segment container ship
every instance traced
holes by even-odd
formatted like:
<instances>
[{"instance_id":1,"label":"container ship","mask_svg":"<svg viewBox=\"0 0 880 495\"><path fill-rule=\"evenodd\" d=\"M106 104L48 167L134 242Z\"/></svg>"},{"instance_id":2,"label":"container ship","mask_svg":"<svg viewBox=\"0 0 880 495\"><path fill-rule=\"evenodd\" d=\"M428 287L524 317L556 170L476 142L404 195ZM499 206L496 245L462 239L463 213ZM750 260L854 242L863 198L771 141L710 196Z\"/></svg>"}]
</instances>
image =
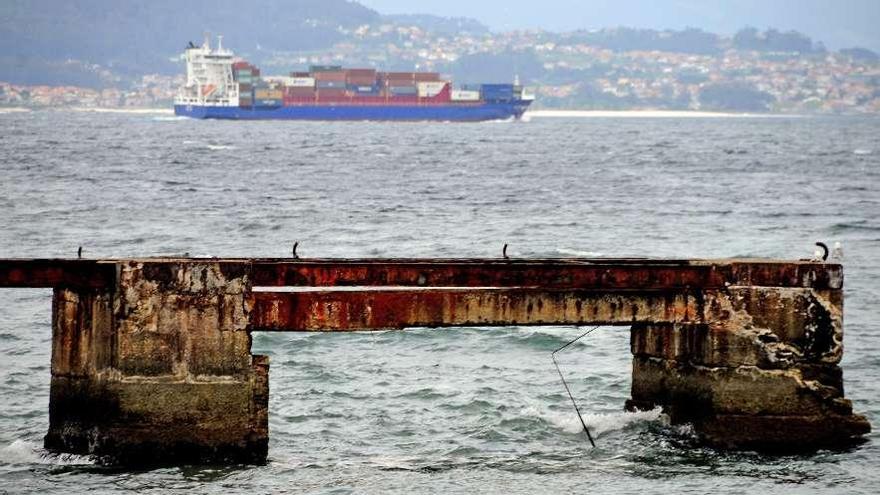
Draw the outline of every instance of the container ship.
<instances>
[{"instance_id":1,"label":"container ship","mask_svg":"<svg viewBox=\"0 0 880 495\"><path fill-rule=\"evenodd\" d=\"M533 94L517 83L465 85L458 88L435 72L380 72L373 69L346 69L340 66L311 66L308 72L292 72L285 76L262 76L259 68L236 57L232 51L224 48L220 37L214 49L207 38L200 47L190 43L184 54L186 65L186 82L174 100L175 115L204 119L259 120L267 119L292 120L447 121L479 121L519 119L534 99Z\"/></svg>"}]
</instances>

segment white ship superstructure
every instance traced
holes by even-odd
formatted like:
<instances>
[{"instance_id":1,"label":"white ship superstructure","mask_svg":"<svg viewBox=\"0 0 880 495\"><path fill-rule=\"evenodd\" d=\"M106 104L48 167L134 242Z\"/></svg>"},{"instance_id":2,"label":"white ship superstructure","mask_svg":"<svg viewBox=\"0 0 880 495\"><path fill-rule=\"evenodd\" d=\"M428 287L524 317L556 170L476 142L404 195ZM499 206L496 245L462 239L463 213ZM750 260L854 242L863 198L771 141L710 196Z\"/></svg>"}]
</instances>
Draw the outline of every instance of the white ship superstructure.
<instances>
[{"instance_id":1,"label":"white ship superstructure","mask_svg":"<svg viewBox=\"0 0 880 495\"><path fill-rule=\"evenodd\" d=\"M219 35L217 48L213 50L210 44L210 38L206 37L202 46L196 46L191 43L184 53L187 71L187 78L186 82L175 99L175 105L224 107L228 106L235 107L239 106L239 97L238 84L234 81L233 72L234 53L222 47L222 36Z\"/></svg>"}]
</instances>

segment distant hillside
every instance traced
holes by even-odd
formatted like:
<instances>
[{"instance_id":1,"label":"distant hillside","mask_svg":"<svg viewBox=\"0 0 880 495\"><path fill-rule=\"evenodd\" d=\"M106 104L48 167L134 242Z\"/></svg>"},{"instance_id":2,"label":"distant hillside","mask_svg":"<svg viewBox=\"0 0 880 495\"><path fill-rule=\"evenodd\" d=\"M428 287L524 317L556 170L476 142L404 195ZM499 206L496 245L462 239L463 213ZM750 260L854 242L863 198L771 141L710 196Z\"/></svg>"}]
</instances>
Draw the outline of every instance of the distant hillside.
<instances>
[{"instance_id":1,"label":"distant hillside","mask_svg":"<svg viewBox=\"0 0 880 495\"><path fill-rule=\"evenodd\" d=\"M578 42L622 52L636 50L651 51L655 50L660 51L709 55L718 54L723 48L723 41L718 35L693 28L686 29L679 31L668 30L662 31L647 29L620 28L591 31L576 31L563 36L567 42Z\"/></svg>"},{"instance_id":2,"label":"distant hillside","mask_svg":"<svg viewBox=\"0 0 880 495\"><path fill-rule=\"evenodd\" d=\"M228 45L243 51L283 49L319 49L328 47L345 38L339 28L350 28L377 21L380 17L378 13L357 3L345 0L252 0L245 2L238 0L82 0L3 0L0 4L0 71L0 80L26 84L65 83L65 79L78 79L77 71L61 63L69 59L111 67L115 73L172 73L181 70L171 59L178 54L190 39L199 43L203 30L224 35Z\"/></svg>"},{"instance_id":3,"label":"distant hillside","mask_svg":"<svg viewBox=\"0 0 880 495\"><path fill-rule=\"evenodd\" d=\"M474 19L462 17L442 17L431 15L409 14L403 15L385 15L384 19L396 23L406 25L416 26L424 30L443 34L452 35L467 33L476 34L484 34L489 32L489 28L485 25Z\"/></svg>"}]
</instances>

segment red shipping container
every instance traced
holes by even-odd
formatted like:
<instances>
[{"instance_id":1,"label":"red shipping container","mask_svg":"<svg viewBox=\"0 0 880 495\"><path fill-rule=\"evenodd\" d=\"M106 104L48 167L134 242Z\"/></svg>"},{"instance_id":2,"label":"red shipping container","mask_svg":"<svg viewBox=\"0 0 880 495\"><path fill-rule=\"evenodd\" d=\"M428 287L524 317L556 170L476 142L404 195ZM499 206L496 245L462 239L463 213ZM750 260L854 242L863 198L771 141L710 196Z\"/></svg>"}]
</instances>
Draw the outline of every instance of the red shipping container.
<instances>
[{"instance_id":1,"label":"red shipping container","mask_svg":"<svg viewBox=\"0 0 880 495\"><path fill-rule=\"evenodd\" d=\"M366 78L349 78L346 83L350 86L374 86L376 83L376 79Z\"/></svg>"},{"instance_id":2,"label":"red shipping container","mask_svg":"<svg viewBox=\"0 0 880 495\"><path fill-rule=\"evenodd\" d=\"M318 89L316 92L317 96L322 99L326 97L343 97L347 95L347 91L344 89L330 88L325 89Z\"/></svg>"},{"instance_id":3,"label":"red shipping container","mask_svg":"<svg viewBox=\"0 0 880 495\"><path fill-rule=\"evenodd\" d=\"M354 69L348 69L347 71L349 75L354 76L365 76L376 77L376 70L371 68L356 68Z\"/></svg>"},{"instance_id":4,"label":"red shipping container","mask_svg":"<svg viewBox=\"0 0 880 495\"><path fill-rule=\"evenodd\" d=\"M346 73L343 71L339 71L337 72L317 72L312 75L316 81L333 81L346 82Z\"/></svg>"},{"instance_id":5,"label":"red shipping container","mask_svg":"<svg viewBox=\"0 0 880 495\"><path fill-rule=\"evenodd\" d=\"M287 87L285 91L285 96L294 97L314 97L316 91L312 88L306 87Z\"/></svg>"},{"instance_id":6,"label":"red shipping container","mask_svg":"<svg viewBox=\"0 0 880 495\"><path fill-rule=\"evenodd\" d=\"M241 61L237 62L234 62L232 66L234 70L252 68L251 64L250 64L246 61Z\"/></svg>"},{"instance_id":7,"label":"red shipping container","mask_svg":"<svg viewBox=\"0 0 880 495\"><path fill-rule=\"evenodd\" d=\"M416 73L412 72L387 72L382 74L383 78L387 79L410 80L414 80Z\"/></svg>"},{"instance_id":8,"label":"red shipping container","mask_svg":"<svg viewBox=\"0 0 880 495\"><path fill-rule=\"evenodd\" d=\"M414 77L415 81L420 82L432 82L439 81L440 77L438 73L430 72L423 73L416 73Z\"/></svg>"}]
</instances>

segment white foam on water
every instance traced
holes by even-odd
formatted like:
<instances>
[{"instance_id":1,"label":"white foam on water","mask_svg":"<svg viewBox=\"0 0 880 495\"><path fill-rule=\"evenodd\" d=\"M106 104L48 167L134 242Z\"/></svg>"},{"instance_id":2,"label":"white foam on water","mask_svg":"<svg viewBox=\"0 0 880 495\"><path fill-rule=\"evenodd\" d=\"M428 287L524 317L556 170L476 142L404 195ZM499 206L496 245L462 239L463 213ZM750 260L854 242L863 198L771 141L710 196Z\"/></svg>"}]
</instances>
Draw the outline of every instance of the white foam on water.
<instances>
[{"instance_id":1,"label":"white foam on water","mask_svg":"<svg viewBox=\"0 0 880 495\"><path fill-rule=\"evenodd\" d=\"M185 140L181 143L185 145L204 147L204 148L213 151L234 150L238 148L233 145L218 144L204 143L199 141L191 140Z\"/></svg>"},{"instance_id":2,"label":"white foam on water","mask_svg":"<svg viewBox=\"0 0 880 495\"><path fill-rule=\"evenodd\" d=\"M649 411L602 413L582 413L583 419L591 433L595 437L613 431L622 430L632 424L638 423L664 421L665 417L659 407ZM569 411L552 411L542 406L528 406L522 409L521 414L539 418L551 424L555 427L570 433L580 433L583 428L577 414L573 409Z\"/></svg>"},{"instance_id":3,"label":"white foam on water","mask_svg":"<svg viewBox=\"0 0 880 495\"><path fill-rule=\"evenodd\" d=\"M116 108L94 107L71 107L66 110L77 112L95 113L118 114L160 114L173 115L174 111L173 109L163 108Z\"/></svg>"},{"instance_id":4,"label":"white foam on water","mask_svg":"<svg viewBox=\"0 0 880 495\"><path fill-rule=\"evenodd\" d=\"M150 120L158 122L177 122L182 121L189 120L189 118L184 116L164 116L160 117L155 117Z\"/></svg>"},{"instance_id":5,"label":"white foam on water","mask_svg":"<svg viewBox=\"0 0 880 495\"><path fill-rule=\"evenodd\" d=\"M19 439L0 449L0 464L15 465L43 464L46 465L86 465L95 464L91 457L71 454L53 454L46 451L34 442Z\"/></svg>"},{"instance_id":6,"label":"white foam on water","mask_svg":"<svg viewBox=\"0 0 880 495\"><path fill-rule=\"evenodd\" d=\"M559 248L555 250L559 254L568 256L581 257L600 257L605 255L600 252L588 251L580 250L565 248Z\"/></svg>"},{"instance_id":7,"label":"white foam on water","mask_svg":"<svg viewBox=\"0 0 880 495\"><path fill-rule=\"evenodd\" d=\"M871 155L874 151L869 149L864 149L858 148L860 149L854 149L853 154L862 156L867 155Z\"/></svg>"},{"instance_id":8,"label":"white foam on water","mask_svg":"<svg viewBox=\"0 0 880 495\"><path fill-rule=\"evenodd\" d=\"M10 108L0 108L0 114L5 114L24 113L28 113L32 112L32 110L28 108L14 107Z\"/></svg>"},{"instance_id":9,"label":"white foam on water","mask_svg":"<svg viewBox=\"0 0 880 495\"><path fill-rule=\"evenodd\" d=\"M587 327L555 326L535 326L533 327L515 327L516 331L522 336L529 337L536 335L545 335L559 338L566 341L576 338L586 331ZM581 339L574 345L588 345L587 339Z\"/></svg>"},{"instance_id":10,"label":"white foam on water","mask_svg":"<svg viewBox=\"0 0 880 495\"><path fill-rule=\"evenodd\" d=\"M418 466L411 457L405 456L381 455L369 457L369 462L374 465L382 469L399 470L406 470L410 471L418 468Z\"/></svg>"}]
</instances>

